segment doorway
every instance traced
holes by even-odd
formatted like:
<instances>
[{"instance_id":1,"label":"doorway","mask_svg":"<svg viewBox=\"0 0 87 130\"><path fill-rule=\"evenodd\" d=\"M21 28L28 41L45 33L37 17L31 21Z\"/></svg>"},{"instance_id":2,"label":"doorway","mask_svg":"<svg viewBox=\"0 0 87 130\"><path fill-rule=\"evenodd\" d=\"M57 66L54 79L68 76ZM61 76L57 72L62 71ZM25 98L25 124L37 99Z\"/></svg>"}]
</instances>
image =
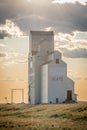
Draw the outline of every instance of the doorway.
<instances>
[{"instance_id":1,"label":"doorway","mask_svg":"<svg viewBox=\"0 0 87 130\"><path fill-rule=\"evenodd\" d=\"M56 98L56 103L58 103L58 98Z\"/></svg>"},{"instance_id":2,"label":"doorway","mask_svg":"<svg viewBox=\"0 0 87 130\"><path fill-rule=\"evenodd\" d=\"M67 100L72 100L72 92L73 91L69 90L67 92Z\"/></svg>"}]
</instances>

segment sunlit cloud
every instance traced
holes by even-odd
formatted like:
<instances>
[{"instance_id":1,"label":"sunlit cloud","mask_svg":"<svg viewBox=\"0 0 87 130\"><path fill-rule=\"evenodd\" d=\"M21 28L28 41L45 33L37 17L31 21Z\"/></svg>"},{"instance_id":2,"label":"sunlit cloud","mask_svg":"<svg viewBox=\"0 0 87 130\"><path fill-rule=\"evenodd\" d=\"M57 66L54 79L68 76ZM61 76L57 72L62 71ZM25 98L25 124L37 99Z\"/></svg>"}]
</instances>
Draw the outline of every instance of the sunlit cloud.
<instances>
[{"instance_id":1,"label":"sunlit cloud","mask_svg":"<svg viewBox=\"0 0 87 130\"><path fill-rule=\"evenodd\" d=\"M82 41L80 40L87 40L87 32L78 31L74 31L76 32L73 32L74 36L74 39Z\"/></svg>"},{"instance_id":2,"label":"sunlit cloud","mask_svg":"<svg viewBox=\"0 0 87 130\"><path fill-rule=\"evenodd\" d=\"M71 41L73 38L74 37L70 34L62 33L58 33L58 35L55 35L55 40L58 41L56 40L65 41Z\"/></svg>"},{"instance_id":3,"label":"sunlit cloud","mask_svg":"<svg viewBox=\"0 0 87 130\"><path fill-rule=\"evenodd\" d=\"M79 3L83 5L86 5L87 3L87 1L85 0L54 0L51 2L55 4L58 3L62 4L67 3L73 3L74 4L78 2Z\"/></svg>"},{"instance_id":4,"label":"sunlit cloud","mask_svg":"<svg viewBox=\"0 0 87 130\"><path fill-rule=\"evenodd\" d=\"M1 24L0 27L0 38L3 39L5 37L9 37L7 36L12 37L18 37L23 36L23 33L17 25L12 21L7 19L5 23L6 24Z\"/></svg>"},{"instance_id":5,"label":"sunlit cloud","mask_svg":"<svg viewBox=\"0 0 87 130\"><path fill-rule=\"evenodd\" d=\"M78 77L74 76L73 75L73 79L76 80L87 80L87 77L77 76Z\"/></svg>"},{"instance_id":6,"label":"sunlit cloud","mask_svg":"<svg viewBox=\"0 0 87 130\"><path fill-rule=\"evenodd\" d=\"M55 49L61 51L65 57L78 58L87 58L87 40L86 35L87 37L87 32L82 33L84 32L75 31L77 32L73 32L73 35L69 34L59 33L55 35ZM81 38L80 36L81 34Z\"/></svg>"},{"instance_id":7,"label":"sunlit cloud","mask_svg":"<svg viewBox=\"0 0 87 130\"><path fill-rule=\"evenodd\" d=\"M16 78L12 79L11 77L8 77L4 79L0 79L0 82L27 82L27 80L26 79L22 79Z\"/></svg>"},{"instance_id":8,"label":"sunlit cloud","mask_svg":"<svg viewBox=\"0 0 87 130\"><path fill-rule=\"evenodd\" d=\"M71 79L78 80L87 80L87 75L83 74L79 75L79 73L70 69L69 71L68 69L68 76L71 77L73 78Z\"/></svg>"},{"instance_id":9,"label":"sunlit cloud","mask_svg":"<svg viewBox=\"0 0 87 130\"><path fill-rule=\"evenodd\" d=\"M55 29L52 27L49 27L45 28L45 31L53 31Z\"/></svg>"},{"instance_id":10,"label":"sunlit cloud","mask_svg":"<svg viewBox=\"0 0 87 130\"><path fill-rule=\"evenodd\" d=\"M15 82L15 80L13 79L0 79L0 82Z\"/></svg>"},{"instance_id":11,"label":"sunlit cloud","mask_svg":"<svg viewBox=\"0 0 87 130\"><path fill-rule=\"evenodd\" d=\"M16 64L27 64L28 60L28 58L27 54L15 53L16 52L11 53L13 52L6 52L8 53L4 52L2 53L0 53L0 57L4 57L1 59L0 58L0 63L3 63L3 65L2 67L6 66L4 67L9 67L13 65L14 66Z\"/></svg>"},{"instance_id":12,"label":"sunlit cloud","mask_svg":"<svg viewBox=\"0 0 87 130\"><path fill-rule=\"evenodd\" d=\"M0 47L4 48L4 47L8 46L5 44L1 44L0 42Z\"/></svg>"}]
</instances>

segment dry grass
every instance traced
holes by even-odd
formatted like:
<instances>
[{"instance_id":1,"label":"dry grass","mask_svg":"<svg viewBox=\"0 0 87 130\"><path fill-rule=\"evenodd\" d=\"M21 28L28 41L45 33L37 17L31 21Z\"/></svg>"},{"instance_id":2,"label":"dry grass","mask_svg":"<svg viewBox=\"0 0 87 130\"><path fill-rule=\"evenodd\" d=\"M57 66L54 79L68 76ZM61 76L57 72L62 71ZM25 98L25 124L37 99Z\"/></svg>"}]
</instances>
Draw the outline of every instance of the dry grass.
<instances>
[{"instance_id":1,"label":"dry grass","mask_svg":"<svg viewBox=\"0 0 87 130\"><path fill-rule=\"evenodd\" d=\"M87 101L86 103L82 103L68 104L57 104L39 105L31 106L24 104L6 104L0 105L0 130L87 130Z\"/></svg>"}]
</instances>

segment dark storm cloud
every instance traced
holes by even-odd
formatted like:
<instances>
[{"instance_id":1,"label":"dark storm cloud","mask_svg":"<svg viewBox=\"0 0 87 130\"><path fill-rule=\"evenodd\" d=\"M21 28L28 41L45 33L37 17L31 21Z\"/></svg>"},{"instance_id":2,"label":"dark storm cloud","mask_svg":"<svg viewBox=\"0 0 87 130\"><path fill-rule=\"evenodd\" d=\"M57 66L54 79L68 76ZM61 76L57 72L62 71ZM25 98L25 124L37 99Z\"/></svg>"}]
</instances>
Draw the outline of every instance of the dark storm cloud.
<instances>
[{"instance_id":1,"label":"dark storm cloud","mask_svg":"<svg viewBox=\"0 0 87 130\"><path fill-rule=\"evenodd\" d=\"M76 30L83 31L87 31L87 6L82 5L78 3L74 4L70 3L72 4L52 4L52 1L50 0L40 0L42 1L35 0L31 0L31 2L28 2L28 0L14 0L16 1L8 0L0 0L0 23L4 23L6 19L10 19L16 22L17 24L23 31L28 32L29 32L29 29L43 29L47 27L54 27L54 31L57 32L64 32L71 33L71 32Z\"/></svg>"},{"instance_id":2,"label":"dark storm cloud","mask_svg":"<svg viewBox=\"0 0 87 130\"><path fill-rule=\"evenodd\" d=\"M4 23L6 19L13 19L19 16L19 15L23 15L27 13L28 11L28 14L30 10L30 6L28 6L27 0L14 0L16 1L12 0L0 0L0 23Z\"/></svg>"},{"instance_id":3,"label":"dark storm cloud","mask_svg":"<svg viewBox=\"0 0 87 130\"><path fill-rule=\"evenodd\" d=\"M71 50L64 48L63 50L62 48L63 54L63 56L71 58L87 58L87 49L79 48Z\"/></svg>"}]
</instances>

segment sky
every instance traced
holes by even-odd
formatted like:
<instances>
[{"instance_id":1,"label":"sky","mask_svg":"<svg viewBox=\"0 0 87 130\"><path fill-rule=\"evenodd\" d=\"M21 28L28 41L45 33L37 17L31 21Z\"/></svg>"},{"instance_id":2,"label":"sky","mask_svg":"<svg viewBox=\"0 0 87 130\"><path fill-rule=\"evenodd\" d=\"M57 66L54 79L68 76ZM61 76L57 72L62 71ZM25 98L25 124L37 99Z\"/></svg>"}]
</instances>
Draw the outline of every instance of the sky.
<instances>
[{"instance_id":1,"label":"sky","mask_svg":"<svg viewBox=\"0 0 87 130\"><path fill-rule=\"evenodd\" d=\"M32 30L41 30L48 31L53 30L54 32L55 50L59 50L62 54L62 58L67 64L67 66L68 76L75 81L75 92L78 96L78 100L83 101L87 101L87 0L39 0L41 1L35 0L14 0L16 1L8 0L0 0L0 101L1 103L6 102L11 102L11 89L24 89L24 101L27 102L28 96L27 98L28 92L28 69L29 37L29 31ZM20 90L14 90L14 102L21 102L22 98L20 98L22 95Z\"/></svg>"}]
</instances>

